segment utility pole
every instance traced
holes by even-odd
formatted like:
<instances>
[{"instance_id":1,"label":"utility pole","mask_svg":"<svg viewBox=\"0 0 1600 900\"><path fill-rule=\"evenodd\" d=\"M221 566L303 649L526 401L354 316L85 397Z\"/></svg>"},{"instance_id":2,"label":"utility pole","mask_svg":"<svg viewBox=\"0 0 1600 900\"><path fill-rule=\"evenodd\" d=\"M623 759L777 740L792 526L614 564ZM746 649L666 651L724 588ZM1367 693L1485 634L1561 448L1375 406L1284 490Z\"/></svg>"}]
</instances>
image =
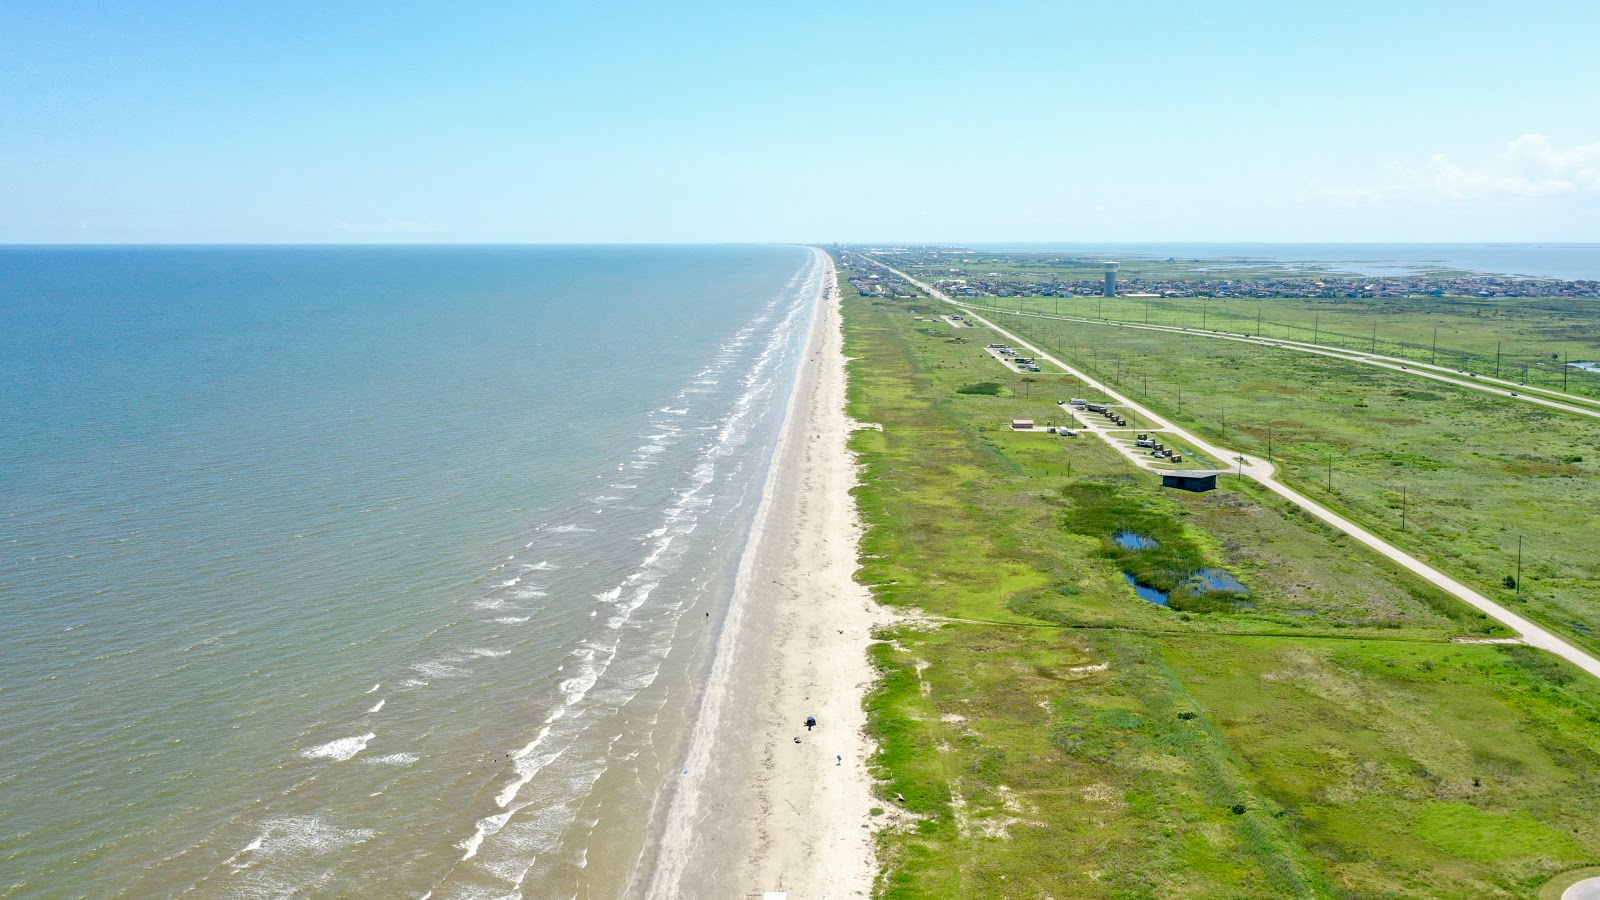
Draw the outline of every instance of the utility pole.
<instances>
[{"instance_id":1,"label":"utility pole","mask_svg":"<svg viewBox=\"0 0 1600 900\"><path fill-rule=\"evenodd\" d=\"M1430 365L1436 364L1437 356L1437 335L1438 329L1436 326L1433 330L1432 347L1430 361Z\"/></svg>"},{"instance_id":2,"label":"utility pole","mask_svg":"<svg viewBox=\"0 0 1600 900\"><path fill-rule=\"evenodd\" d=\"M1568 378L1570 367L1568 363L1569 356L1567 351L1563 351L1563 392L1568 391Z\"/></svg>"},{"instance_id":3,"label":"utility pole","mask_svg":"<svg viewBox=\"0 0 1600 900\"><path fill-rule=\"evenodd\" d=\"M1202 330L1207 330L1208 300L1203 300L1202 321Z\"/></svg>"},{"instance_id":4,"label":"utility pole","mask_svg":"<svg viewBox=\"0 0 1600 900\"><path fill-rule=\"evenodd\" d=\"M1142 392L1142 396L1147 397L1148 393L1148 374L1147 373L1142 373L1143 385Z\"/></svg>"},{"instance_id":5,"label":"utility pole","mask_svg":"<svg viewBox=\"0 0 1600 900\"><path fill-rule=\"evenodd\" d=\"M1178 396L1177 407L1178 415L1181 417L1183 409L1183 393L1181 389L1178 389Z\"/></svg>"},{"instance_id":6,"label":"utility pole","mask_svg":"<svg viewBox=\"0 0 1600 900\"><path fill-rule=\"evenodd\" d=\"M1372 328L1371 348L1370 352L1375 354L1376 348L1376 340L1377 322L1374 318Z\"/></svg>"},{"instance_id":7,"label":"utility pole","mask_svg":"<svg viewBox=\"0 0 1600 900\"><path fill-rule=\"evenodd\" d=\"M1501 341L1497 341L1496 359L1495 366L1495 377L1498 379L1501 373L1500 369L1501 363Z\"/></svg>"},{"instance_id":8,"label":"utility pole","mask_svg":"<svg viewBox=\"0 0 1600 900\"><path fill-rule=\"evenodd\" d=\"M1407 490L1403 485L1402 490L1402 512L1401 527L1402 533L1406 531L1407 497Z\"/></svg>"},{"instance_id":9,"label":"utility pole","mask_svg":"<svg viewBox=\"0 0 1600 900\"><path fill-rule=\"evenodd\" d=\"M1272 426L1269 425L1268 444L1268 457L1269 463L1273 462L1273 431Z\"/></svg>"},{"instance_id":10,"label":"utility pole","mask_svg":"<svg viewBox=\"0 0 1600 900\"><path fill-rule=\"evenodd\" d=\"M1317 315L1314 319L1314 325L1313 344L1318 343L1320 331L1320 315Z\"/></svg>"},{"instance_id":11,"label":"utility pole","mask_svg":"<svg viewBox=\"0 0 1600 900\"><path fill-rule=\"evenodd\" d=\"M1060 298L1059 295L1055 298L1054 307L1054 314L1058 317L1060 314L1059 306L1060 302Z\"/></svg>"},{"instance_id":12,"label":"utility pole","mask_svg":"<svg viewBox=\"0 0 1600 900\"><path fill-rule=\"evenodd\" d=\"M1226 410L1225 405L1219 405L1220 411L1222 434L1225 436L1227 432L1226 423Z\"/></svg>"},{"instance_id":13,"label":"utility pole","mask_svg":"<svg viewBox=\"0 0 1600 900\"><path fill-rule=\"evenodd\" d=\"M1517 549L1517 558L1515 579L1516 585L1516 596L1519 601L1522 595L1522 538L1519 534Z\"/></svg>"},{"instance_id":14,"label":"utility pole","mask_svg":"<svg viewBox=\"0 0 1600 900\"><path fill-rule=\"evenodd\" d=\"M1327 470L1327 486L1329 491L1332 492L1332 475L1333 457L1331 453L1328 455Z\"/></svg>"},{"instance_id":15,"label":"utility pole","mask_svg":"<svg viewBox=\"0 0 1600 900\"><path fill-rule=\"evenodd\" d=\"M1103 297L1101 298L1097 298L1097 316L1103 320Z\"/></svg>"},{"instance_id":16,"label":"utility pole","mask_svg":"<svg viewBox=\"0 0 1600 900\"><path fill-rule=\"evenodd\" d=\"M1258 314L1256 334L1258 338L1261 336L1262 319L1262 308L1260 303L1258 303Z\"/></svg>"}]
</instances>

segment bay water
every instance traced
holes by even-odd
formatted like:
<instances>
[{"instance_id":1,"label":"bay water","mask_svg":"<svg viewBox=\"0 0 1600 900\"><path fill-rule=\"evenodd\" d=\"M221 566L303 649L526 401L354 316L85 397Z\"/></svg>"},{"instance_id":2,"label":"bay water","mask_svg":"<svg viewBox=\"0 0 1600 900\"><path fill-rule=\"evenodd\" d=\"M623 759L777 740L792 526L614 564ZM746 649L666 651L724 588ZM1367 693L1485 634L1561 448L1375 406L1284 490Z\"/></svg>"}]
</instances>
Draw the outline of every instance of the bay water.
<instances>
[{"instance_id":1,"label":"bay water","mask_svg":"<svg viewBox=\"0 0 1600 900\"><path fill-rule=\"evenodd\" d=\"M801 355L824 270L820 255L796 247L658 247L90 248L0 247L0 897L616 897L641 849L652 805L674 766Z\"/></svg>"}]
</instances>

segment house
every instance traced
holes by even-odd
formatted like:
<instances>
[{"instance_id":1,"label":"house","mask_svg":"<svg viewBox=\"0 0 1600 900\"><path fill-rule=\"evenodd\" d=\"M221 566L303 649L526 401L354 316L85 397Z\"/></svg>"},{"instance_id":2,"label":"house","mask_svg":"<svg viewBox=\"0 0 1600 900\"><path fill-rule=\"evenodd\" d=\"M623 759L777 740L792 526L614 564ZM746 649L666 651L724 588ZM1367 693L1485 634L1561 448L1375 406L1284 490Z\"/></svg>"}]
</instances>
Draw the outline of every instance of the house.
<instances>
[{"instance_id":1,"label":"house","mask_svg":"<svg viewBox=\"0 0 1600 900\"><path fill-rule=\"evenodd\" d=\"M1215 490L1218 472L1209 470L1201 471L1189 470L1191 471L1170 471L1162 473L1162 486L1197 492L1202 492Z\"/></svg>"}]
</instances>

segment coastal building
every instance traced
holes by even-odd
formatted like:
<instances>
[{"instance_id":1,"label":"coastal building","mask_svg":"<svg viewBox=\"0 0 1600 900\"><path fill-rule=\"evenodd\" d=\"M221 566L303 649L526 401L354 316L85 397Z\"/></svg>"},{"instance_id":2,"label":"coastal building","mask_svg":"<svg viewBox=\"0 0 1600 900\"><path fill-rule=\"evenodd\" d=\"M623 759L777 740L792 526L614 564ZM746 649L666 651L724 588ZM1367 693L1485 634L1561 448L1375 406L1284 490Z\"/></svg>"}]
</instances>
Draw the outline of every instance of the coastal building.
<instances>
[{"instance_id":1,"label":"coastal building","mask_svg":"<svg viewBox=\"0 0 1600 900\"><path fill-rule=\"evenodd\" d=\"M1105 261L1104 290L1104 296L1108 297L1112 297L1116 296L1116 287L1117 271L1120 264L1116 261Z\"/></svg>"},{"instance_id":2,"label":"coastal building","mask_svg":"<svg viewBox=\"0 0 1600 900\"><path fill-rule=\"evenodd\" d=\"M1189 471L1170 471L1162 473L1162 486L1197 492L1213 491L1216 487L1217 471L1191 470Z\"/></svg>"}]
</instances>

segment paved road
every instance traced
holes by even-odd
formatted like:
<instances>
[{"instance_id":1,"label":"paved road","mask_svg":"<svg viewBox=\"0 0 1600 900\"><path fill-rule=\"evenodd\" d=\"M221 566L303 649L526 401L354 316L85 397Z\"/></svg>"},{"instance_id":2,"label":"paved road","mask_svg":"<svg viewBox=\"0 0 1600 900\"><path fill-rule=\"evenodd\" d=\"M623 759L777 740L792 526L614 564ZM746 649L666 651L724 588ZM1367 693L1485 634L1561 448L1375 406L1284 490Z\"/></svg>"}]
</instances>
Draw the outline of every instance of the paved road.
<instances>
[{"instance_id":1,"label":"paved road","mask_svg":"<svg viewBox=\"0 0 1600 900\"><path fill-rule=\"evenodd\" d=\"M1275 347L1380 367L1528 403L1600 419L1600 408L1596 408L1596 400L1546 388L1528 387L1511 381L1490 376L1466 376L1446 367L1380 354L1285 339L1276 339L1226 332L1161 325L1110 321L1084 317L1007 311L944 297L947 301L968 310L988 310L1009 315L1055 321L1068 321L1115 327L1166 332Z\"/></svg>"},{"instance_id":2,"label":"paved road","mask_svg":"<svg viewBox=\"0 0 1600 900\"><path fill-rule=\"evenodd\" d=\"M1136 402L974 312L970 305L958 303L933 287L876 260L868 260L914 284L934 298L963 308L967 317L991 328L1011 342L1012 346L1028 349L1037 360L1048 361L1148 420L1152 429L1169 432L1211 459L1230 466L1228 471L1253 479L1290 502L1512 629L1529 645L1539 647L1565 659L1595 676L1600 678L1600 660L1553 633L1390 544L1365 529L1274 479L1275 468L1265 460L1218 447L1176 426ZM1094 432L1126 456L1126 451L1102 429ZM1154 469L1148 462L1132 456L1133 462Z\"/></svg>"}]
</instances>

